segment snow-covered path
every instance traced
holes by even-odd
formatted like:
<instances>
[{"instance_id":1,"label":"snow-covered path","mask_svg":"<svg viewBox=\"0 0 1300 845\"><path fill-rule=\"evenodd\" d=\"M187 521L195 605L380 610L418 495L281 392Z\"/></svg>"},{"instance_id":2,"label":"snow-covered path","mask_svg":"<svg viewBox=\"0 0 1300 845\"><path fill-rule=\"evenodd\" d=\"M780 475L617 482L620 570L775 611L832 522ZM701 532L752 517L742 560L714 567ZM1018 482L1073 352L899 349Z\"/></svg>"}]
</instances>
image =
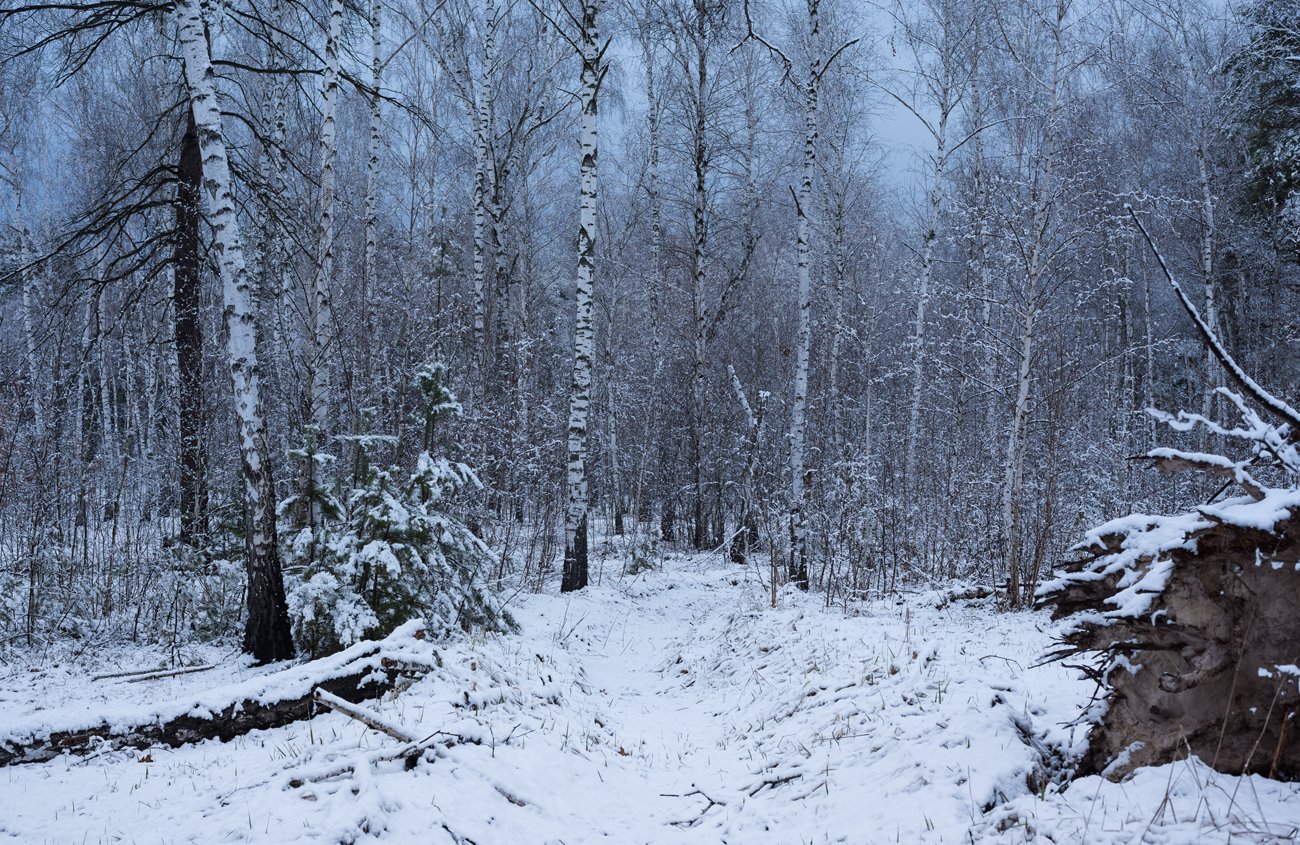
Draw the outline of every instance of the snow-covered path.
<instances>
[{"instance_id":1,"label":"snow-covered path","mask_svg":"<svg viewBox=\"0 0 1300 845\"><path fill-rule=\"evenodd\" d=\"M756 574L706 558L681 558L664 572L612 578L579 594L527 596L515 610L524 631L443 648L443 669L374 706L418 735L444 731L477 739L409 772L394 763L360 767L358 774L295 787L288 783L394 742L336 714L232 741L141 753L120 752L0 770L0 838L20 842L332 842L377 837L389 842L564 843L1018 842L1182 842L1263 841L1300 823L1300 795L1292 786L1217 776L1192 762L1145 771L1124 786L1085 779L1063 794L1044 779L1044 760L1083 739L1066 725L1091 690L1061 666L1030 667L1050 638L1044 617L962 605L933 592L845 609L825 609L819 596L785 593L774 611ZM205 687L203 674L159 682L152 694L176 696ZM144 684L120 687L123 695L141 695Z\"/></svg>"}]
</instances>

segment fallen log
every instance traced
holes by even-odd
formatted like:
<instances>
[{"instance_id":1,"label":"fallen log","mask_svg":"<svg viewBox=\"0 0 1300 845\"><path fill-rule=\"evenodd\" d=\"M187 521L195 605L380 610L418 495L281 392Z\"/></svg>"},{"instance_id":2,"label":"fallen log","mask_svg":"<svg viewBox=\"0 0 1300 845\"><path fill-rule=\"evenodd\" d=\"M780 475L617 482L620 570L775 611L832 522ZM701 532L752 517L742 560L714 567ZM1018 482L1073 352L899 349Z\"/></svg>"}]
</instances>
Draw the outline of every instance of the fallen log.
<instances>
[{"instance_id":1,"label":"fallen log","mask_svg":"<svg viewBox=\"0 0 1300 845\"><path fill-rule=\"evenodd\" d=\"M381 696L401 676L435 668L438 654L427 641L419 623L410 621L381 641L359 643L334 655L168 702L123 707L95 712L64 710L33 713L10 725L0 725L0 766L47 761L63 754L84 754L110 748L146 748L157 745L175 747L208 739L228 740L255 730L278 727L311 717L318 688L342 701L353 703Z\"/></svg>"}]
</instances>

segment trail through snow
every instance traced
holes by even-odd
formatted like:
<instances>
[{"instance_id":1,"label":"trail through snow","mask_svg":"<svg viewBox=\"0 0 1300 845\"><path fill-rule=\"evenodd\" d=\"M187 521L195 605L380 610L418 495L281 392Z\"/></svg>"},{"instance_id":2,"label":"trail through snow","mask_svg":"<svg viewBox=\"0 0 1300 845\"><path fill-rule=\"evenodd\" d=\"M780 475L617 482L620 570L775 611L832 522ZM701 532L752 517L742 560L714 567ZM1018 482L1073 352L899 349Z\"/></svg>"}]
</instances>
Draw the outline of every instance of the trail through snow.
<instances>
[{"instance_id":1,"label":"trail through snow","mask_svg":"<svg viewBox=\"0 0 1300 845\"><path fill-rule=\"evenodd\" d=\"M1079 748L1085 734L1069 724L1092 691L1074 672L1056 665L1032 666L1051 640L1046 617L948 601L940 591L828 610L818 594L782 593L775 611L756 572L688 556L644 577L615 576L577 595L533 595L518 599L519 635L486 637L441 648L442 669L372 706L418 736L455 734L466 739L411 770L367 757L395 747L395 742L333 712L281 729L177 749L116 751L0 770L0 838L23 843L340 842L580 843L1228 842L1280 841L1300 827L1300 793L1294 785L1218 775L1194 760L1140 772L1125 785L1084 778L1062 792L1052 779L1062 760ZM24 669L0 678L0 696L13 704L0 723L30 721L32 708L96 708L69 700L76 694L183 697L205 688L204 673L139 684L81 683L66 665L47 689ZM84 678L104 669L83 656ZM316 779L351 765L355 772Z\"/></svg>"}]
</instances>

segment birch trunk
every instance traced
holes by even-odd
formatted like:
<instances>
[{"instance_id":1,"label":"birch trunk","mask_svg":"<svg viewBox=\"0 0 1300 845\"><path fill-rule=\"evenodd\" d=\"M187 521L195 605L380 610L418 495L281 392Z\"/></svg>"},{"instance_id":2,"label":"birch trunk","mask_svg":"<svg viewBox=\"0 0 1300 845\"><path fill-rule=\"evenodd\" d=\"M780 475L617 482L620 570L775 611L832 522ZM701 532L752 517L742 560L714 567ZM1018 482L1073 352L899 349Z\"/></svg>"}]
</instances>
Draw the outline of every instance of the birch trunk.
<instances>
[{"instance_id":1,"label":"birch trunk","mask_svg":"<svg viewBox=\"0 0 1300 845\"><path fill-rule=\"evenodd\" d=\"M754 480L758 472L759 452L762 436L762 422L766 393L759 393L759 412L755 412L745 393L743 386L733 366L728 364L728 372L732 386L745 416L747 432L745 458L740 481L741 505L736 532L731 542L730 559L737 564L745 564L750 550L757 545L758 531L755 509Z\"/></svg>"},{"instance_id":2,"label":"birch trunk","mask_svg":"<svg viewBox=\"0 0 1300 845\"><path fill-rule=\"evenodd\" d=\"M660 428L660 414L659 389L663 366L660 326L661 297L664 287L662 254L663 234L662 203L660 187L660 107L656 87L656 61L649 21L654 8L647 4L646 19L641 23L640 33L645 73L649 154L647 191L650 211L650 252L649 309L651 336L651 354L649 386L649 411L645 421L646 443L654 443ZM663 447L661 443L654 453L647 447L641 470L642 475L650 474L652 491L649 496L638 490L639 516L648 521L653 514L653 497L658 495L663 472Z\"/></svg>"},{"instance_id":3,"label":"birch trunk","mask_svg":"<svg viewBox=\"0 0 1300 845\"><path fill-rule=\"evenodd\" d=\"M474 105L476 175L474 189L473 235L474 339L479 356L485 355L487 317L486 254L490 220L488 205L490 193L489 186L493 165L492 161L494 94L496 47L495 42L496 17L494 0L486 0L483 65L477 99Z\"/></svg>"},{"instance_id":4,"label":"birch trunk","mask_svg":"<svg viewBox=\"0 0 1300 845\"><path fill-rule=\"evenodd\" d=\"M262 662L292 658L293 649L276 538L274 486L259 391L256 320L251 285L246 269L230 170L216 90L214 72L206 37L200 0L179 0L174 11L202 160L204 189L215 239L213 248L222 280L227 336L227 347L244 481L246 565L248 580L248 610L243 649Z\"/></svg>"},{"instance_id":5,"label":"birch trunk","mask_svg":"<svg viewBox=\"0 0 1300 845\"><path fill-rule=\"evenodd\" d=\"M690 431L693 487L694 491L692 543L697 550L705 545L705 529L703 515L703 435L705 399L705 354L707 323L705 300L708 255L707 180L709 161L706 139L707 123L706 103L709 91L707 14L701 3L697 0L696 9L697 30L694 34L696 61L693 98L692 153L693 175L693 237L692 281L693 329L691 375Z\"/></svg>"},{"instance_id":6,"label":"birch trunk","mask_svg":"<svg viewBox=\"0 0 1300 845\"><path fill-rule=\"evenodd\" d=\"M96 300L96 332L95 345L97 354L99 394L100 433L102 447L106 452L115 439L115 420L111 371L107 350L111 329L106 301L108 287L103 278L103 269L101 265L99 290Z\"/></svg>"},{"instance_id":7,"label":"birch trunk","mask_svg":"<svg viewBox=\"0 0 1300 845\"><path fill-rule=\"evenodd\" d=\"M1005 528L1005 557L1008 562L1008 592L1012 608L1018 607L1020 602L1020 556L1021 548L1019 540L1024 457L1022 441L1029 402L1035 324L1037 316L1038 276L1031 271L1026 296L1026 310L1022 327L1020 357L1017 380L1017 388L1009 431L1003 490L1002 515Z\"/></svg>"},{"instance_id":8,"label":"birch trunk","mask_svg":"<svg viewBox=\"0 0 1300 845\"><path fill-rule=\"evenodd\" d=\"M34 430L38 449L43 448L46 431L46 422L42 395L44 391L39 364L35 314L39 295L37 273L34 268L29 267L22 273L22 324ZM20 239L21 261L24 266L31 264L30 233L23 218L21 194L16 197L17 217L20 227Z\"/></svg>"},{"instance_id":9,"label":"birch trunk","mask_svg":"<svg viewBox=\"0 0 1300 845\"><path fill-rule=\"evenodd\" d=\"M819 68L819 59L813 59L805 88L805 111L803 115L803 171L794 211L797 217L796 247L800 285L800 332L794 353L794 402L790 412L790 542L789 579L803 590L809 585L809 555L807 551L807 494L803 461L805 454L807 399L809 392L809 357L813 348L813 250L808 209L813 197L813 179L816 157L816 80ZM818 22L815 0L810 0L809 9L811 28L815 41Z\"/></svg>"},{"instance_id":10,"label":"birch trunk","mask_svg":"<svg viewBox=\"0 0 1300 845\"><path fill-rule=\"evenodd\" d=\"M1037 170L1031 177L1033 207L1028 229L1031 239L1025 262L1026 283L1016 391L1008 433L1002 499L1003 551L1008 568L1008 596L1012 609L1021 606L1021 551L1020 537L1024 458L1024 431L1029 410L1036 323L1041 308L1042 278L1047 269L1046 247L1054 206L1055 135L1060 114L1060 80L1063 58L1063 24L1069 0L1058 0L1053 32L1054 50L1048 85L1048 100L1041 145L1035 157Z\"/></svg>"},{"instance_id":11,"label":"birch trunk","mask_svg":"<svg viewBox=\"0 0 1300 845\"><path fill-rule=\"evenodd\" d=\"M805 460L807 396L812 335L811 326L812 280L811 238L809 212L812 200L816 158L818 93L822 62L818 44L819 24L818 0L808 0L810 65L805 83L804 146L801 180L796 199L798 298L799 320L790 431L791 448L790 467L790 524L791 546L787 577L801 589L808 588L808 567Z\"/></svg>"},{"instance_id":12,"label":"birch trunk","mask_svg":"<svg viewBox=\"0 0 1300 845\"><path fill-rule=\"evenodd\" d=\"M329 7L322 92L322 122L319 141L321 160L320 182L321 186L318 248L311 300L311 370L309 376L309 411L311 422L323 436L329 429L335 408L332 394L331 361L334 349L333 337L332 290L335 258L337 129L336 120L340 72L339 48L342 35L343 0L331 0ZM312 507L311 524L317 524L319 513Z\"/></svg>"},{"instance_id":13,"label":"birch trunk","mask_svg":"<svg viewBox=\"0 0 1300 845\"><path fill-rule=\"evenodd\" d=\"M561 590L567 592L584 588L588 582L588 489L586 445L590 404L594 344L593 301L595 260L598 145L597 118L597 98L601 77L601 52L597 19L600 0L584 0L582 6L582 26L579 34L581 66L579 96L581 113L580 136L580 199L575 307L574 362L570 394L568 436L568 501L565 526L565 557Z\"/></svg>"},{"instance_id":14,"label":"birch trunk","mask_svg":"<svg viewBox=\"0 0 1300 845\"><path fill-rule=\"evenodd\" d=\"M1202 213L1201 264L1205 304L1205 321L1213 330L1218 331L1218 313L1214 272L1214 254L1216 238L1215 205L1209 171L1207 164L1205 143L1198 143L1196 152L1198 168L1198 185L1201 196ZM1202 402L1202 415L1208 417L1212 412L1215 392L1223 377L1212 351L1207 350L1207 383Z\"/></svg>"},{"instance_id":15,"label":"birch trunk","mask_svg":"<svg viewBox=\"0 0 1300 845\"><path fill-rule=\"evenodd\" d=\"M380 93L382 78L382 32L381 28L382 6L381 0L370 0L369 19L371 31L371 90L369 98L370 112L364 227L365 248L361 300L363 328L370 332L369 309L370 293L376 290L377 280L378 194L382 123L382 101ZM369 354L363 351L364 360L369 361Z\"/></svg>"},{"instance_id":16,"label":"birch trunk","mask_svg":"<svg viewBox=\"0 0 1300 845\"><path fill-rule=\"evenodd\" d=\"M284 299L291 289L292 281L289 239L268 213L269 202L259 203L259 232L262 242L258 302L262 314L267 316L271 360L286 360L290 355L288 345L296 333L286 320L292 309L284 307ZM271 187L273 197L288 197L288 158L286 152L288 100L288 81L278 76L272 76L269 83L268 108L272 122L268 142L265 146L262 169L264 183ZM283 33L273 27L267 47L267 65L272 66L284 62ZM283 3L279 0L273 0L270 9L271 20L278 20L283 13Z\"/></svg>"},{"instance_id":17,"label":"birch trunk","mask_svg":"<svg viewBox=\"0 0 1300 845\"><path fill-rule=\"evenodd\" d=\"M662 370L662 360L659 318L661 293L663 286L662 249L663 237L662 200L659 187L660 175L660 106L657 98L655 60L649 32L645 30L642 34L643 58L646 70L645 81L648 105L647 116L649 143L648 193L651 223L650 262L651 269L649 290L650 306L652 364L656 377Z\"/></svg>"},{"instance_id":18,"label":"birch trunk","mask_svg":"<svg viewBox=\"0 0 1300 845\"><path fill-rule=\"evenodd\" d=\"M830 452L834 461L841 462L846 458L843 433L842 404L840 400L840 359L845 333L844 310L845 283L847 274L845 250L846 232L846 201L842 187L835 195L827 207L831 218L830 268L833 306L827 396L827 418L830 431Z\"/></svg>"},{"instance_id":19,"label":"birch trunk","mask_svg":"<svg viewBox=\"0 0 1300 845\"><path fill-rule=\"evenodd\" d=\"M974 147L973 178L975 194L974 211L977 219L974 249L978 267L978 291L981 302L979 312L982 348L979 358L985 384L991 386L997 384L997 347L992 334L993 306L993 279L990 247L992 240L990 191L987 158L982 130L973 139ZM982 80L977 66L972 69L971 101L974 121L982 125L985 121L985 112L982 106ZM996 429L997 402L989 401L986 406L986 430L990 432Z\"/></svg>"},{"instance_id":20,"label":"birch trunk","mask_svg":"<svg viewBox=\"0 0 1300 845\"><path fill-rule=\"evenodd\" d=\"M947 160L947 126L951 109L947 102L948 92L944 89L934 136L936 144L931 186L928 198L926 224L920 259L917 300L910 352L911 358L912 379L905 461L904 483L909 494L914 494L917 488L915 476L921 402L924 395L924 362L926 323L931 283L933 275L934 251L944 194L944 179Z\"/></svg>"}]
</instances>

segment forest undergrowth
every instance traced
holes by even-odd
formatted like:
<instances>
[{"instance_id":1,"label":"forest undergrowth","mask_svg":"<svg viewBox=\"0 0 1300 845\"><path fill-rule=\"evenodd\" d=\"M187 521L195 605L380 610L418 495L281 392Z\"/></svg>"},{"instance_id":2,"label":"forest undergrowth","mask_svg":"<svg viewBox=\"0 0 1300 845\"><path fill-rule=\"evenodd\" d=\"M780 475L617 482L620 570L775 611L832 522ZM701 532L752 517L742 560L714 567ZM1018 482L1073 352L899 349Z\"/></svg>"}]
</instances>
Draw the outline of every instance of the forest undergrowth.
<instances>
[{"instance_id":1,"label":"forest undergrowth","mask_svg":"<svg viewBox=\"0 0 1300 845\"><path fill-rule=\"evenodd\" d=\"M1087 734L1073 723L1093 685L1059 664L1036 665L1052 639L1052 624L1039 612L1001 613L989 599L953 599L960 589L914 591L829 609L821 595L779 590L776 609L759 570L727 563L717 555L671 555L658 568L627 575L627 559L607 558L597 570L601 582L578 594L517 594L510 605L519 633L477 635L436 646L440 668L371 704L374 713L415 736L448 739L412 769L387 758L396 741L334 712L272 730L174 749L116 750L3 769L0 832L23 842L431 841L490 843L663 842L1273 842L1294 838L1300 823L1300 786L1216 773L1195 759L1143 770L1118 785L1095 777L1067 781ZM93 677L163 659L158 646L119 647L58 655L36 651L10 654L0 676L0 742L24 725L186 696L272 671L205 646L188 646L186 660L220 663L215 669L139 683Z\"/></svg>"}]
</instances>

